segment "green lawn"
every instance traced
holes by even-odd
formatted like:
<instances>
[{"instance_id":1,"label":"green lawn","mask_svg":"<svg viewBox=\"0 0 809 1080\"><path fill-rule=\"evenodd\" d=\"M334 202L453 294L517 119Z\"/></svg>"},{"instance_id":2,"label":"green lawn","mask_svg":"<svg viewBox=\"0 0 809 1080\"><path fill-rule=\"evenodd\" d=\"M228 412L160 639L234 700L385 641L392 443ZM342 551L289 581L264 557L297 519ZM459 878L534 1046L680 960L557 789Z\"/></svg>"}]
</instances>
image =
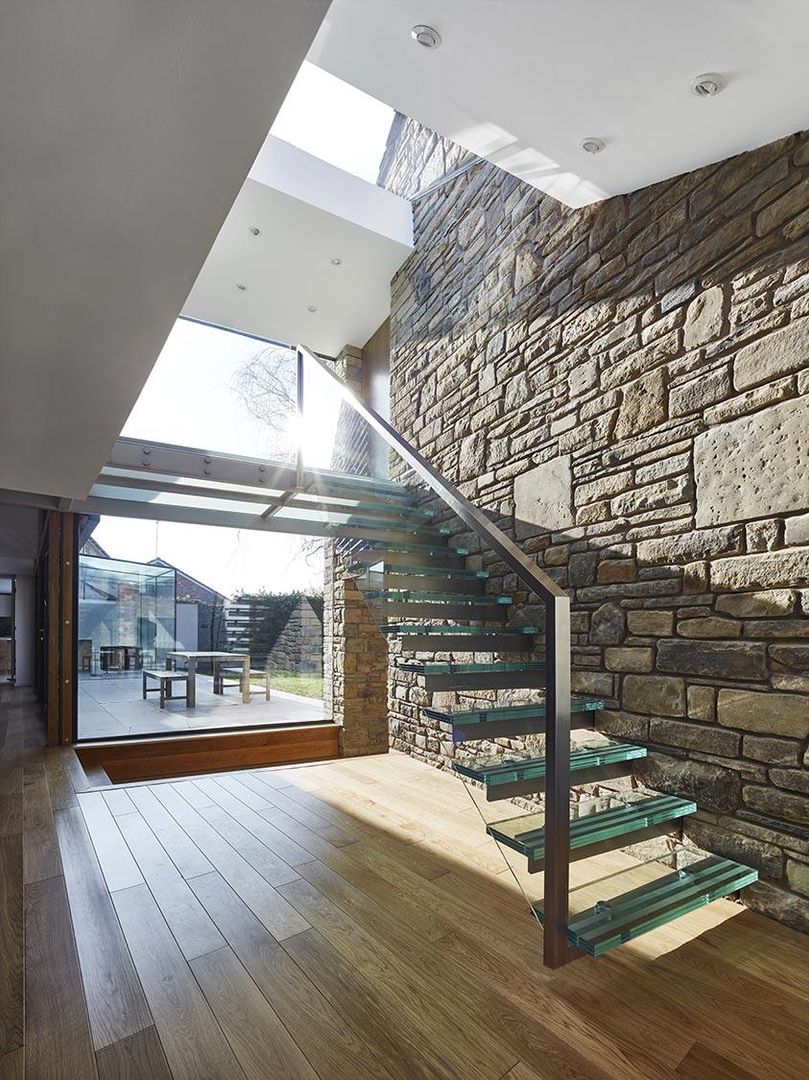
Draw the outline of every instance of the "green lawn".
<instances>
[{"instance_id":1,"label":"green lawn","mask_svg":"<svg viewBox=\"0 0 809 1080\"><path fill-rule=\"evenodd\" d=\"M323 680L321 675L278 670L272 672L270 682L271 688L276 688L280 690L308 697L321 699L323 695Z\"/></svg>"}]
</instances>

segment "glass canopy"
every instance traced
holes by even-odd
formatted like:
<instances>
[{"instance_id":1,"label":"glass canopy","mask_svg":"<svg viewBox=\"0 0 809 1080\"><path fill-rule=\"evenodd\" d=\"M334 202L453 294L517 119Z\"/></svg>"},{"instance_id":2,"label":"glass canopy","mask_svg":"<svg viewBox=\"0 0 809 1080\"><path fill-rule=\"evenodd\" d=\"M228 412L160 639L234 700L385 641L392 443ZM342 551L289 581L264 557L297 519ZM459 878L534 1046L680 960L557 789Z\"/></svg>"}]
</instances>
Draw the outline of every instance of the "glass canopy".
<instances>
[{"instance_id":1,"label":"glass canopy","mask_svg":"<svg viewBox=\"0 0 809 1080\"><path fill-rule=\"evenodd\" d=\"M166 653L175 647L175 570L163 567L84 555L80 555L78 573L78 644L80 673L122 673L165 663Z\"/></svg>"}]
</instances>

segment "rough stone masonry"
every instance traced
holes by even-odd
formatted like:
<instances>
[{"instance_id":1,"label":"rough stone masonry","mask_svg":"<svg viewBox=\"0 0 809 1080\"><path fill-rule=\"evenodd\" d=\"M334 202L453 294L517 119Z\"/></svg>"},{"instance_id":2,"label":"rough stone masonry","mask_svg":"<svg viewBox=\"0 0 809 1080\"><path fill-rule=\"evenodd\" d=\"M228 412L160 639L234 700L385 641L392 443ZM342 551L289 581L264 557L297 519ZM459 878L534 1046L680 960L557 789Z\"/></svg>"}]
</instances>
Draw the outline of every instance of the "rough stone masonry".
<instances>
[{"instance_id":1,"label":"rough stone masonry","mask_svg":"<svg viewBox=\"0 0 809 1080\"><path fill-rule=\"evenodd\" d=\"M762 881L746 892L746 903L809 932L809 220L809 138L800 133L729 160L581 210L569 209L482 161L414 202L417 248L392 282L391 349L392 419L397 428L566 588L573 599L573 689L607 699L600 727L650 747L641 780L655 789L694 795L701 809L686 829L691 842L758 867ZM398 119L388 145L380 182L409 197L468 159L463 151L409 120ZM440 766L453 748L420 714L424 691L402 674L391 679L389 702L392 745ZM492 571L491 588L512 591L531 616L530 599L485 552L469 561Z\"/></svg>"}]
</instances>

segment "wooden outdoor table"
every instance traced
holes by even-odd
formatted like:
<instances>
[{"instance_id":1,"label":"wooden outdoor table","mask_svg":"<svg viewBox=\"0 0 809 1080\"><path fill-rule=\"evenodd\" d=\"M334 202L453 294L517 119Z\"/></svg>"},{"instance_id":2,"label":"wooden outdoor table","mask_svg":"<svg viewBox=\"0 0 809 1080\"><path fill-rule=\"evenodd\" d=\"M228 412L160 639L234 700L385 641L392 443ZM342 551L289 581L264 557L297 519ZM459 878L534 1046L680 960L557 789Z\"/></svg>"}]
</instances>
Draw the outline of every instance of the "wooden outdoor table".
<instances>
[{"instance_id":1,"label":"wooden outdoor table","mask_svg":"<svg viewBox=\"0 0 809 1080\"><path fill-rule=\"evenodd\" d=\"M198 661L210 660L214 665L218 662L241 662L243 670L241 686L242 694L242 701L246 704L250 702L250 687L249 682L250 660L249 654L236 654L218 651L211 652L199 651L169 651L166 655L166 669L171 670L178 660L185 660L187 664L188 679L187 684L187 708L195 708L196 700L196 670Z\"/></svg>"}]
</instances>

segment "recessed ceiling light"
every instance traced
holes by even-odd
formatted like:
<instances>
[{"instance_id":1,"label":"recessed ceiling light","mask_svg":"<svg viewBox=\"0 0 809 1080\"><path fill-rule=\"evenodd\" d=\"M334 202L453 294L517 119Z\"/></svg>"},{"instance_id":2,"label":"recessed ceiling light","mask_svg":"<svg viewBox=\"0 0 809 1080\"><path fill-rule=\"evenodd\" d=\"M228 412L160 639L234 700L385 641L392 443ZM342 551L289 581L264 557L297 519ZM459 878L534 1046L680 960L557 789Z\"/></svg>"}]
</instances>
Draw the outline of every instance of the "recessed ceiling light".
<instances>
[{"instance_id":1,"label":"recessed ceiling light","mask_svg":"<svg viewBox=\"0 0 809 1080\"><path fill-rule=\"evenodd\" d=\"M245 291L247 290L247 286L245 284L241 283L237 283L236 288L240 291Z\"/></svg>"},{"instance_id":2,"label":"recessed ceiling light","mask_svg":"<svg viewBox=\"0 0 809 1080\"><path fill-rule=\"evenodd\" d=\"M414 41L421 46L427 49L436 49L442 44L442 38L439 32L430 26L420 24L412 27L411 32L411 36Z\"/></svg>"},{"instance_id":3,"label":"recessed ceiling light","mask_svg":"<svg viewBox=\"0 0 809 1080\"><path fill-rule=\"evenodd\" d=\"M604 150L605 146L604 141L596 137L587 137L579 140L579 147L585 152L592 155L598 154Z\"/></svg>"},{"instance_id":4,"label":"recessed ceiling light","mask_svg":"<svg viewBox=\"0 0 809 1080\"><path fill-rule=\"evenodd\" d=\"M337 267L342 266L342 259L338 257L335 257L330 260L332 266Z\"/></svg>"},{"instance_id":5,"label":"recessed ceiling light","mask_svg":"<svg viewBox=\"0 0 809 1080\"><path fill-rule=\"evenodd\" d=\"M261 235L261 231L260 227L254 225L249 227L249 234L254 237L257 237Z\"/></svg>"},{"instance_id":6,"label":"recessed ceiling light","mask_svg":"<svg viewBox=\"0 0 809 1080\"><path fill-rule=\"evenodd\" d=\"M316 313L318 309L316 305L311 305L311 304L307 306L307 311L312 314Z\"/></svg>"},{"instance_id":7,"label":"recessed ceiling light","mask_svg":"<svg viewBox=\"0 0 809 1080\"><path fill-rule=\"evenodd\" d=\"M690 84L690 92L696 96L705 98L714 96L721 92L726 86L726 80L720 75L716 73L706 73L693 78Z\"/></svg>"}]
</instances>

